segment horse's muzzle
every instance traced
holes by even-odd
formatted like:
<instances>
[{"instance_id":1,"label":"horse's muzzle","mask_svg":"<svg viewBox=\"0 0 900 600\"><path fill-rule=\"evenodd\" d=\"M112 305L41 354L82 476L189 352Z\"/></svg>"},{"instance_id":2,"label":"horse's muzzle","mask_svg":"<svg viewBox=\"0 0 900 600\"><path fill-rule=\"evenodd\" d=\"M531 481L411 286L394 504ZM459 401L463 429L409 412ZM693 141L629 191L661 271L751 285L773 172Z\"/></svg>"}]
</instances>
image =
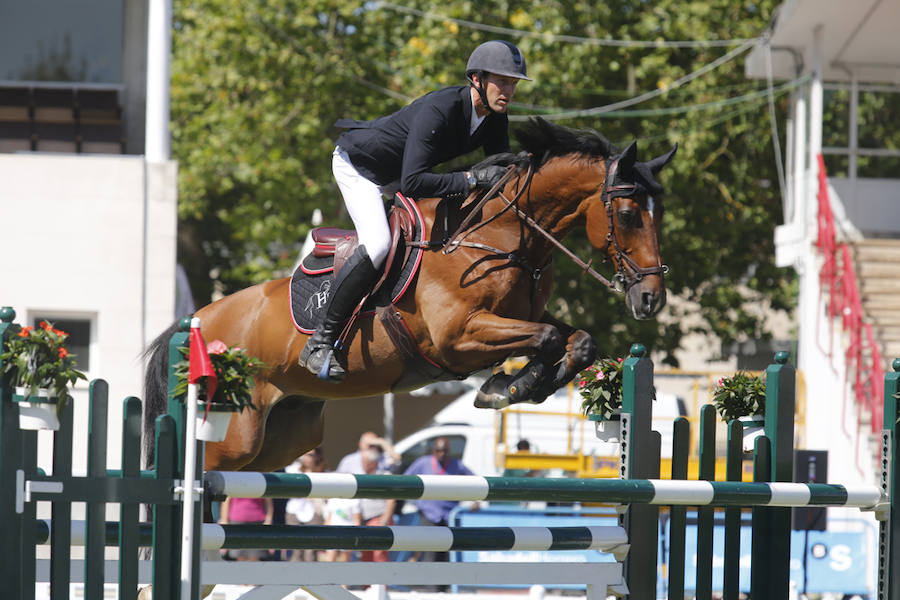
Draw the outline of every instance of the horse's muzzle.
<instances>
[{"instance_id":1,"label":"horse's muzzle","mask_svg":"<svg viewBox=\"0 0 900 600\"><path fill-rule=\"evenodd\" d=\"M636 320L643 320L652 318L666 305L666 292L662 277L658 276L646 276L639 280L632 280L631 285L627 286L625 293L625 299L626 305Z\"/></svg>"}]
</instances>

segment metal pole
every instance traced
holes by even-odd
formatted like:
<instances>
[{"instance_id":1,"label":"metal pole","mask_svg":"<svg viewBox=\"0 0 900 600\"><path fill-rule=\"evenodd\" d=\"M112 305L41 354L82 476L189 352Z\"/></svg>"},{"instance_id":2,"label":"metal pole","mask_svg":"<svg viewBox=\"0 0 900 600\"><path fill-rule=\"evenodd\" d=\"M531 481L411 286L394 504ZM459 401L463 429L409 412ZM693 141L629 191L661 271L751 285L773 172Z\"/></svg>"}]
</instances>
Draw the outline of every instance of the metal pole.
<instances>
[{"instance_id":1,"label":"metal pole","mask_svg":"<svg viewBox=\"0 0 900 600\"><path fill-rule=\"evenodd\" d=\"M384 438L388 443L393 444L394 428L394 403L395 397L392 392L386 392L383 397L383 420Z\"/></svg>"},{"instance_id":2,"label":"metal pole","mask_svg":"<svg viewBox=\"0 0 900 600\"><path fill-rule=\"evenodd\" d=\"M169 101L172 0L148 0L148 32L145 143L145 156L148 161L157 162L168 161L170 154L169 125Z\"/></svg>"}]
</instances>

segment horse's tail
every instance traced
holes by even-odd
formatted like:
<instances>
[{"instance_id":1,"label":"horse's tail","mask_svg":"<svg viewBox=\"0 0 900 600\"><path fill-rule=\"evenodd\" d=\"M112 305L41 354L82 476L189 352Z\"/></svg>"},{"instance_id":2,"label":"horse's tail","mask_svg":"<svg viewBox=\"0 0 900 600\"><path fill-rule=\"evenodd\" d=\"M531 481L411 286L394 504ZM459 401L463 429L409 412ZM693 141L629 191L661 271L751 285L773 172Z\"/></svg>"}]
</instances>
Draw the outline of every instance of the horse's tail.
<instances>
[{"instance_id":1,"label":"horse's tail","mask_svg":"<svg viewBox=\"0 0 900 600\"><path fill-rule=\"evenodd\" d=\"M145 351L142 356L147 363L144 390L143 429L142 440L145 469L154 466L155 456L155 422L158 416L167 412L168 404L168 369L169 343L174 333L178 332L179 322L176 321L155 339Z\"/></svg>"}]
</instances>

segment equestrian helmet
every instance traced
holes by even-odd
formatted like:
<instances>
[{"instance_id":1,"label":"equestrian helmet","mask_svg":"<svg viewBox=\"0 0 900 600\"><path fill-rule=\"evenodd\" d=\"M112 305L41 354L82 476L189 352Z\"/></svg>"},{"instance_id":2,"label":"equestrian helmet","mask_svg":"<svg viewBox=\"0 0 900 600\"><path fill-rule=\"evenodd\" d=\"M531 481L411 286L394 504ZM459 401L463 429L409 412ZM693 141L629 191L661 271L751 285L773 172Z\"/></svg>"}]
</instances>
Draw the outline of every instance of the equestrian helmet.
<instances>
[{"instance_id":1,"label":"equestrian helmet","mask_svg":"<svg viewBox=\"0 0 900 600\"><path fill-rule=\"evenodd\" d=\"M466 76L471 80L472 73L485 72L532 81L527 75L525 58L517 46L509 42L500 40L493 40L481 44L470 55L466 68Z\"/></svg>"}]
</instances>

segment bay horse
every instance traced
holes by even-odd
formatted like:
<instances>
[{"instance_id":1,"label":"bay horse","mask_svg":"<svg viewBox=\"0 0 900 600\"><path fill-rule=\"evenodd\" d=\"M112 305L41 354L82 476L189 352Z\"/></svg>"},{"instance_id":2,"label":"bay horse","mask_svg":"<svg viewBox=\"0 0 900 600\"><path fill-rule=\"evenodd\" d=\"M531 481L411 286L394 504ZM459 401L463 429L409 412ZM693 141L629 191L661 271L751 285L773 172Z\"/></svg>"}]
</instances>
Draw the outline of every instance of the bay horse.
<instances>
[{"instance_id":1,"label":"bay horse","mask_svg":"<svg viewBox=\"0 0 900 600\"><path fill-rule=\"evenodd\" d=\"M423 356L450 376L462 377L515 356L532 356L532 360L515 375L496 374L482 387L476 406L498 408L514 402L539 402L593 362L597 348L589 334L557 320L545 311L553 283L551 255L573 228L584 227L591 244L616 270L611 283L583 262L585 269L620 293L634 319L652 318L666 303L665 272L659 249L659 231L663 212L656 175L678 148L648 162L639 162L634 141L621 153L597 132L562 127L538 118L531 120L515 133L527 156L517 156L500 191L461 207L440 199L418 199L427 239L419 273L395 306ZM289 310L289 278L262 283L227 296L197 311L204 338L242 347L266 363L268 369L256 379L252 402L257 409L235 413L224 442L206 444L205 469L271 471L285 466L322 442L324 400L369 396L390 392L408 368L379 319L361 318L355 322L347 351L347 377L337 385L321 380L296 363L308 337L293 326ZM152 444L154 419L166 409L167 342L178 326L174 324L151 345L146 379L145 440ZM451 237L454 224L465 226Z\"/></svg>"}]
</instances>

